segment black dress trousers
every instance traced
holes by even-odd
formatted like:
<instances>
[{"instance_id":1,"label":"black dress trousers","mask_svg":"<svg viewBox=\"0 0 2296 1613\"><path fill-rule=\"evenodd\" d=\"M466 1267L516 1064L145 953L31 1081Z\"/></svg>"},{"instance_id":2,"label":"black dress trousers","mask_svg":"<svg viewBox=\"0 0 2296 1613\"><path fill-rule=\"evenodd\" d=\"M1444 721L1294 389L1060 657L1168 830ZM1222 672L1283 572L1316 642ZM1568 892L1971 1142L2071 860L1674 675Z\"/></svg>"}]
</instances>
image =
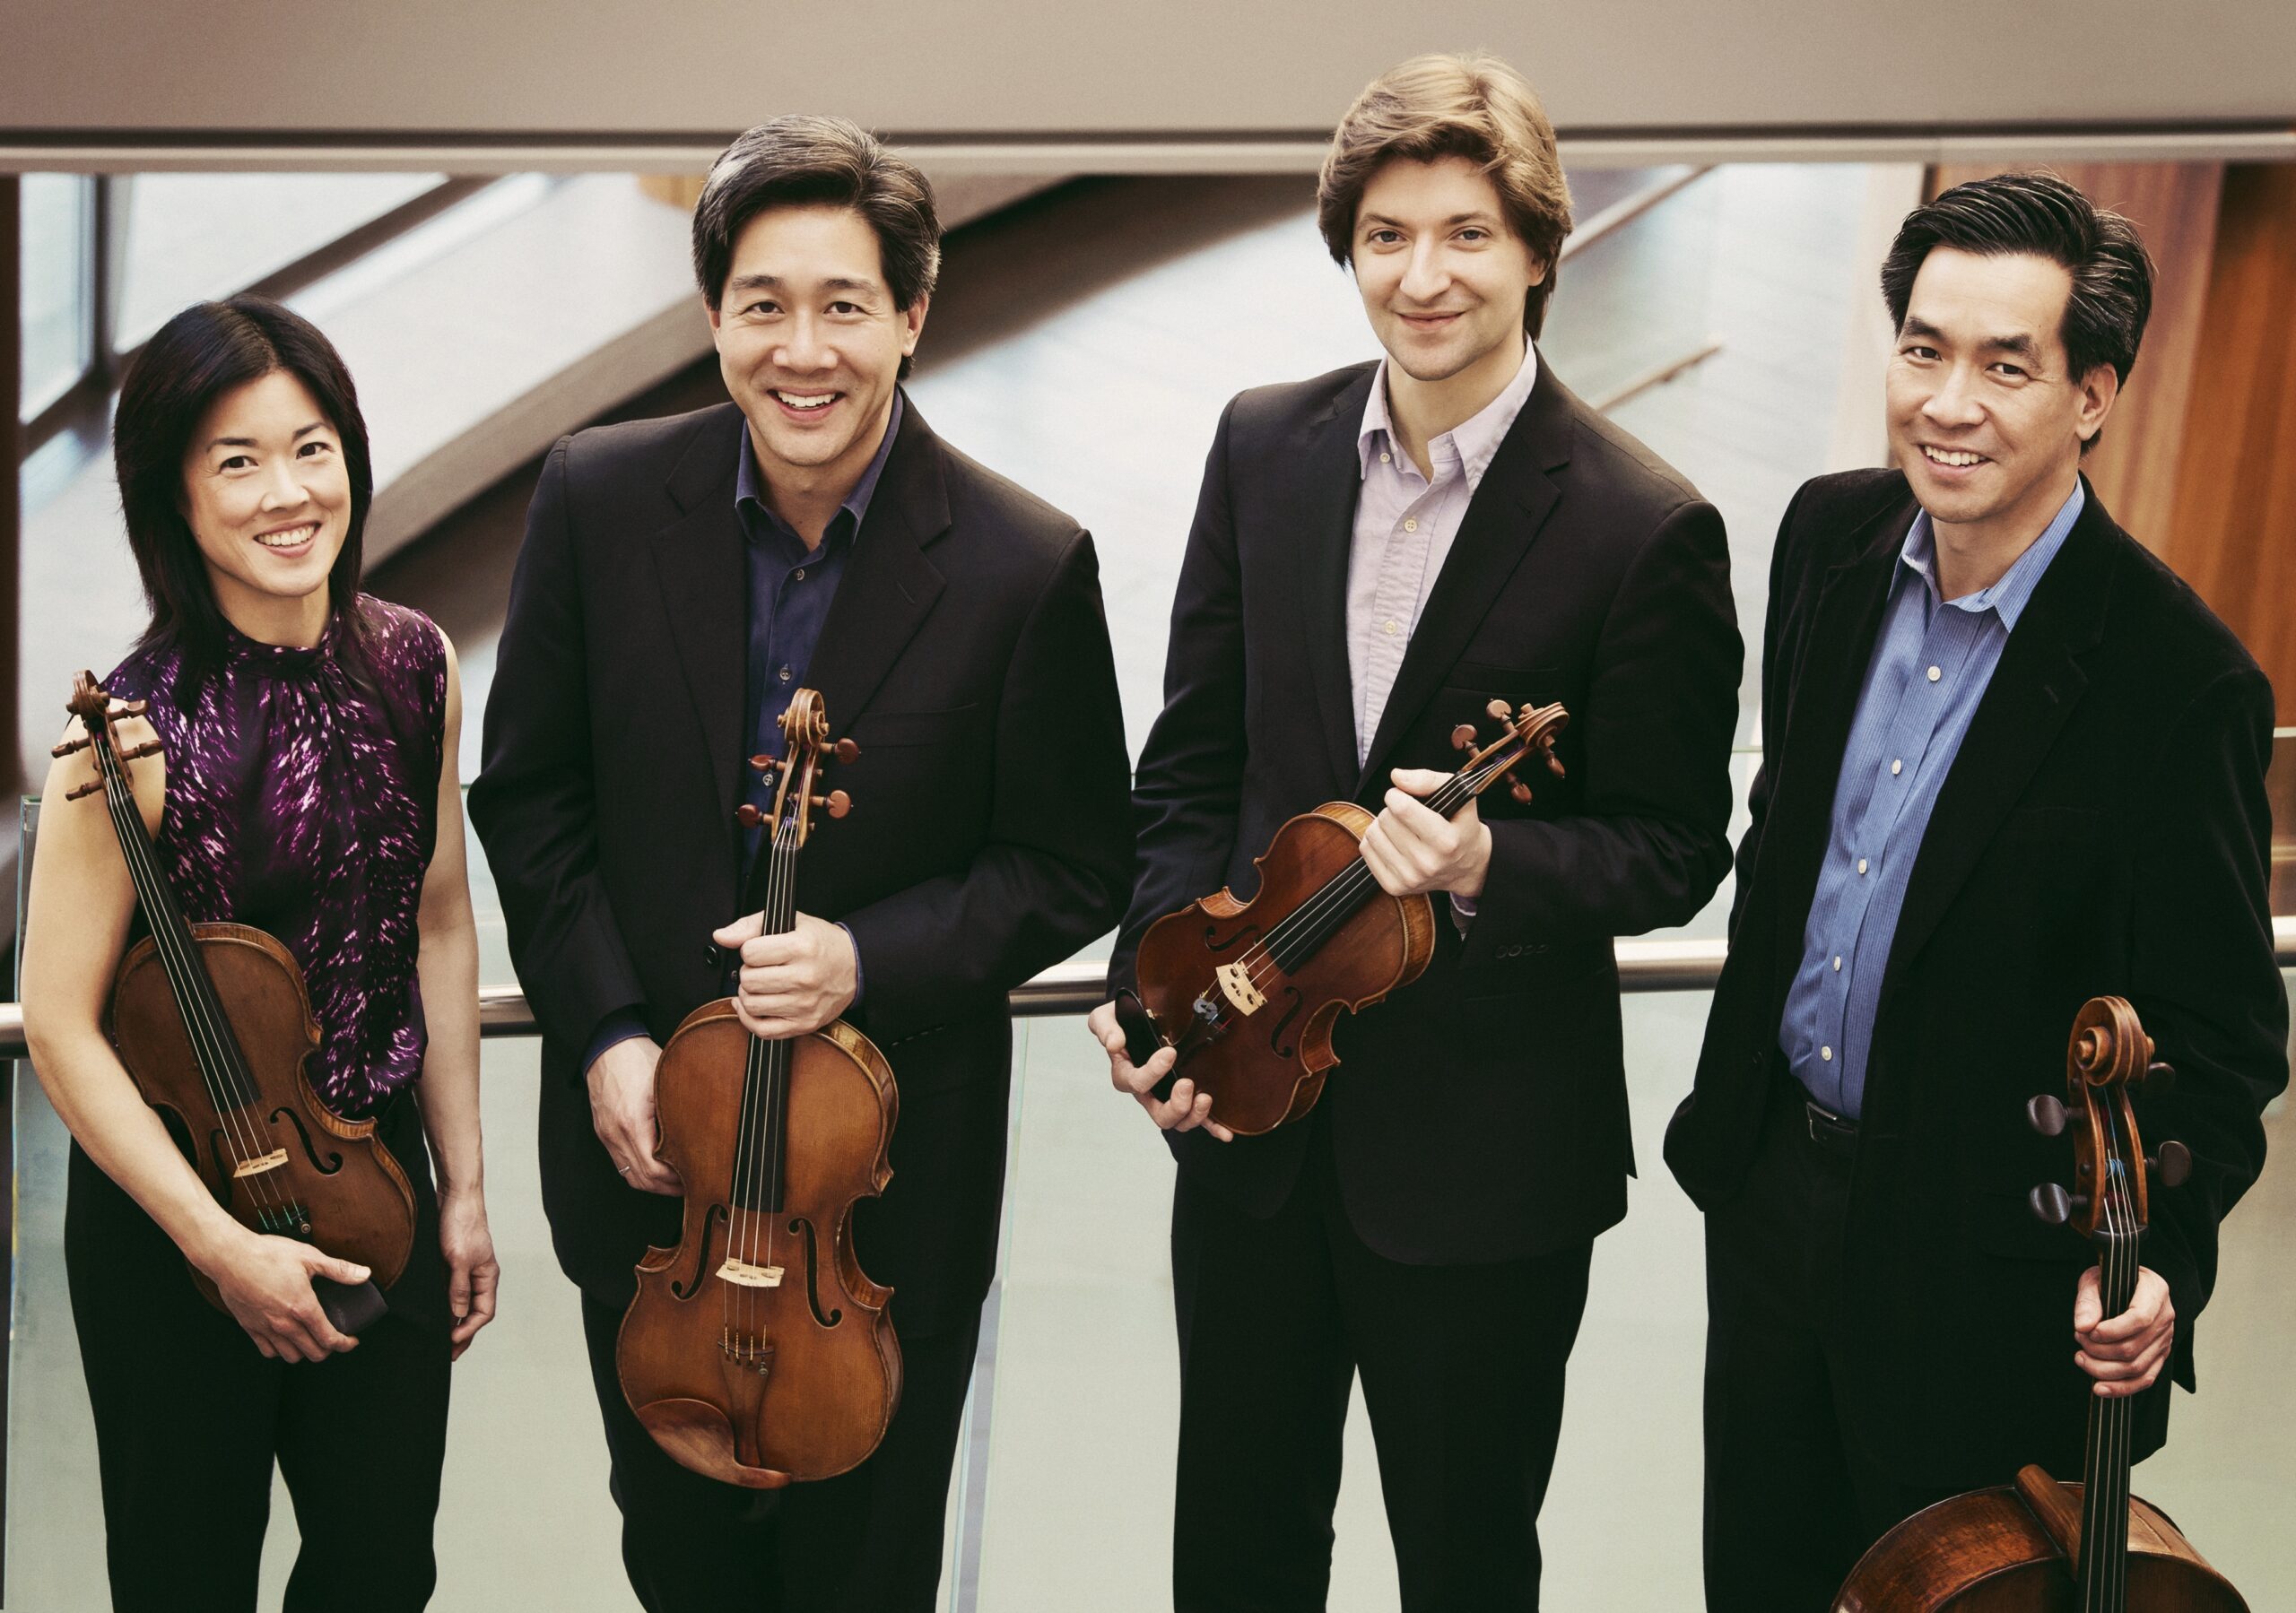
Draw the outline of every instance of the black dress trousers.
<instances>
[{"instance_id":1,"label":"black dress trousers","mask_svg":"<svg viewBox=\"0 0 2296 1613\"><path fill-rule=\"evenodd\" d=\"M432 1539L446 1443L450 1370L450 1323L434 1192L416 1104L402 1096L380 1115L379 1135L406 1171L418 1207L410 1262L387 1296L391 1309L347 1352L311 1364L265 1359L235 1320L203 1299L175 1243L74 1144L70 1156L65 1238L67 1279L97 1436L112 1605L117 1613L254 1613L275 1461L293 1502L301 1548L283 1596L283 1613L410 1613L427 1605L438 1577Z\"/></svg>"},{"instance_id":2,"label":"black dress trousers","mask_svg":"<svg viewBox=\"0 0 2296 1613\"><path fill-rule=\"evenodd\" d=\"M1276 1214L1258 1219L1182 1175L1175 1196L1171 1239L1182 1382L1173 1571L1177 1613L1303 1613L1326 1607L1344 1427L1353 1379L1361 1375L1406 1613L1509 1613L1537 1608L1541 1560L1535 1528L1560 1433L1566 1363L1584 1311L1592 1244L1527 1259L1471 1266L1411 1266L1384 1259L1358 1237L1338 1193L1325 1112L1318 1110L1300 1180Z\"/></svg>"},{"instance_id":3,"label":"black dress trousers","mask_svg":"<svg viewBox=\"0 0 2296 1613\"><path fill-rule=\"evenodd\" d=\"M584 1330L611 1456L613 1495L623 1515L622 1554L631 1585L648 1613L932 1613L936 1605L952 1464L978 1336L978 1308L967 1324L918 1338L900 1335L903 1370L902 1397L883 1441L868 1459L846 1475L758 1492L709 1479L678 1464L658 1446L627 1404L615 1367L615 1341L626 1308L583 1296Z\"/></svg>"}]
</instances>

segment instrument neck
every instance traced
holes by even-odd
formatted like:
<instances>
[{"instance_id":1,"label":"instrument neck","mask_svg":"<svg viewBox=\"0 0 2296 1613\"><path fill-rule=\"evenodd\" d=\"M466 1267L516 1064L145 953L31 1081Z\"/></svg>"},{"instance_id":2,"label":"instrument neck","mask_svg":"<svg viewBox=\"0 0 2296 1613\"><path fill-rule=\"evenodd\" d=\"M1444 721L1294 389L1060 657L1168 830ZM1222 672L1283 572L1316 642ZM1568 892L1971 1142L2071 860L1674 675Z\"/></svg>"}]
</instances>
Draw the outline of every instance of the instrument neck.
<instances>
[{"instance_id":1,"label":"instrument neck","mask_svg":"<svg viewBox=\"0 0 2296 1613\"><path fill-rule=\"evenodd\" d=\"M2127 1589L2127 1551L2134 1400L2091 1396L2084 1448L2083 1513L2077 1579L2080 1613L2126 1613ZM2100 1231L2100 1293L2103 1317L2125 1314L2135 1296L2139 1267L2138 1239L2133 1229L2127 1232ZM2109 1182L2105 1192L2119 1191Z\"/></svg>"},{"instance_id":2,"label":"instrument neck","mask_svg":"<svg viewBox=\"0 0 2296 1613\"><path fill-rule=\"evenodd\" d=\"M163 872L108 732L91 731L91 754L105 784L101 793L125 860L137 902L186 1027L188 1041L210 1097L220 1114L256 1105L257 1090L189 926Z\"/></svg>"},{"instance_id":3,"label":"instrument neck","mask_svg":"<svg viewBox=\"0 0 2296 1613\"><path fill-rule=\"evenodd\" d=\"M791 1045L787 1040L768 1040L752 1036L749 1040L743 1104L730 1201L736 1207L771 1214L783 1208L787 1182L787 1134ZM795 929L797 837L786 821L764 851L768 863L761 933L786 934Z\"/></svg>"}]
</instances>

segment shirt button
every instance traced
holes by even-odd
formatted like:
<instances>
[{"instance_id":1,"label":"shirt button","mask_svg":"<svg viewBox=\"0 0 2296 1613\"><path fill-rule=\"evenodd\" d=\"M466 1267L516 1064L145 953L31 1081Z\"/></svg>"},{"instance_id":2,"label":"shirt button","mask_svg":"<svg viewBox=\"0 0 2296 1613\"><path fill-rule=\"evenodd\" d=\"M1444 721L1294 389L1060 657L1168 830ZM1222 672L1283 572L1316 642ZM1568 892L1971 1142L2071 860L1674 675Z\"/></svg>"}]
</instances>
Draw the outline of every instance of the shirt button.
<instances>
[{"instance_id":1,"label":"shirt button","mask_svg":"<svg viewBox=\"0 0 2296 1613\"><path fill-rule=\"evenodd\" d=\"M1390 618L1383 623L1383 632L1388 636L1393 636L1398 632L1398 623Z\"/></svg>"},{"instance_id":2,"label":"shirt button","mask_svg":"<svg viewBox=\"0 0 2296 1613\"><path fill-rule=\"evenodd\" d=\"M1829 1046L1822 1046L1821 1053L1822 1061L1831 1062L1833 1055L1832 1049Z\"/></svg>"},{"instance_id":3,"label":"shirt button","mask_svg":"<svg viewBox=\"0 0 2296 1613\"><path fill-rule=\"evenodd\" d=\"M1857 863L1857 870L1859 875L1863 876L1866 873L1868 865L1866 859L1859 858Z\"/></svg>"},{"instance_id":4,"label":"shirt button","mask_svg":"<svg viewBox=\"0 0 2296 1613\"><path fill-rule=\"evenodd\" d=\"M778 681L786 683L791 681L793 674L792 670L789 666L785 664L778 669L777 675ZM1861 872L1863 866L1861 863Z\"/></svg>"},{"instance_id":5,"label":"shirt button","mask_svg":"<svg viewBox=\"0 0 2296 1613\"><path fill-rule=\"evenodd\" d=\"M1832 967L1834 971L1839 972L1842 966L1842 958L1837 954L1832 960Z\"/></svg>"},{"instance_id":6,"label":"shirt button","mask_svg":"<svg viewBox=\"0 0 2296 1613\"><path fill-rule=\"evenodd\" d=\"M1415 533L1418 524L1415 518L1406 518L1404 524L1405 531Z\"/></svg>"},{"instance_id":7,"label":"shirt button","mask_svg":"<svg viewBox=\"0 0 2296 1613\"><path fill-rule=\"evenodd\" d=\"M1382 451L1378 456L1380 463L1386 464L1391 463L1391 456L1389 453Z\"/></svg>"},{"instance_id":8,"label":"shirt button","mask_svg":"<svg viewBox=\"0 0 2296 1613\"><path fill-rule=\"evenodd\" d=\"M1902 759L1893 759L1890 768L1893 776L1900 774L1902 769Z\"/></svg>"},{"instance_id":9,"label":"shirt button","mask_svg":"<svg viewBox=\"0 0 2296 1613\"><path fill-rule=\"evenodd\" d=\"M1934 664L1927 668L1926 672L1927 680L1933 683L1939 681L1942 675L1941 668Z\"/></svg>"}]
</instances>

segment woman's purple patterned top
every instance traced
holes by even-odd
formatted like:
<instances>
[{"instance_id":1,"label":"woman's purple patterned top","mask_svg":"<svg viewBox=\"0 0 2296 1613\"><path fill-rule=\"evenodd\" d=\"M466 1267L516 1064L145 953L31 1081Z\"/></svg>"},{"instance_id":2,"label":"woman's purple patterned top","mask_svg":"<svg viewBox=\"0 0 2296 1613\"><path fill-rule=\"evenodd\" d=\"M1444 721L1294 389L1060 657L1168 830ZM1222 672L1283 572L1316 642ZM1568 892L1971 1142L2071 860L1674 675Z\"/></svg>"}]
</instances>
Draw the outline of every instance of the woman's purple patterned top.
<instances>
[{"instance_id":1,"label":"woman's purple patterned top","mask_svg":"<svg viewBox=\"0 0 2296 1613\"><path fill-rule=\"evenodd\" d=\"M116 699L144 699L167 757L167 789L156 847L186 919L251 924L280 939L301 964L322 1041L309 1071L318 1097L344 1116L364 1116L420 1077L426 1043L417 972L419 902L434 842L446 698L444 639L425 615L361 594L355 603L366 629L365 645L353 651L339 614L313 649L262 645L229 629L221 669L195 688L181 688L182 658L170 646L136 652L104 685Z\"/></svg>"}]
</instances>

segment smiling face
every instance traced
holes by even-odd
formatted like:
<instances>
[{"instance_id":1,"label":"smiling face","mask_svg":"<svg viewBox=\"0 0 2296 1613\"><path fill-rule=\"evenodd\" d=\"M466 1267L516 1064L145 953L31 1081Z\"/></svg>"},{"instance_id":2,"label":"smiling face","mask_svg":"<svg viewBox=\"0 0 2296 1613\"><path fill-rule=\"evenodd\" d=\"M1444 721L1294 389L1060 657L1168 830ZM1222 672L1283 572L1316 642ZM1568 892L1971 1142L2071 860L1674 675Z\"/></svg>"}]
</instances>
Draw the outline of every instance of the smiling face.
<instances>
[{"instance_id":1,"label":"smiling face","mask_svg":"<svg viewBox=\"0 0 2296 1613\"><path fill-rule=\"evenodd\" d=\"M1526 295L1545 277L1547 265L1509 226L1500 196L1490 179L1465 157L1445 157L1430 162L1397 158L1372 175L1357 206L1351 259L1367 315L1393 364L1416 381L1431 386L1457 378L1471 388L1486 380L1495 393L1522 362Z\"/></svg>"},{"instance_id":2,"label":"smiling face","mask_svg":"<svg viewBox=\"0 0 2296 1613\"><path fill-rule=\"evenodd\" d=\"M328 605L328 577L348 533L353 499L340 437L305 385L289 371L275 370L224 394L207 410L192 436L185 458L183 513L204 559L218 607L235 627L265 642L312 644L324 629Z\"/></svg>"},{"instance_id":3,"label":"smiling face","mask_svg":"<svg viewBox=\"0 0 2296 1613\"><path fill-rule=\"evenodd\" d=\"M877 237L860 212L839 205L771 208L750 221L735 239L719 308L710 313L725 383L750 423L752 442L767 476L831 481L848 473L857 479L874 454L891 406L902 360L915 351L926 313L926 299L909 309L898 308L885 282Z\"/></svg>"},{"instance_id":4,"label":"smiling face","mask_svg":"<svg viewBox=\"0 0 2296 1613\"><path fill-rule=\"evenodd\" d=\"M1981 256L1942 246L1928 252L1915 279L1887 375L1886 408L1892 446L1918 500L1938 525L1963 528L1975 539L2029 542L2039 535L2074 486L2083 445L2100 429L2118 393L2111 366L2099 364L2085 376L2072 375L2060 332L2073 280L2065 266L2033 254Z\"/></svg>"}]
</instances>

